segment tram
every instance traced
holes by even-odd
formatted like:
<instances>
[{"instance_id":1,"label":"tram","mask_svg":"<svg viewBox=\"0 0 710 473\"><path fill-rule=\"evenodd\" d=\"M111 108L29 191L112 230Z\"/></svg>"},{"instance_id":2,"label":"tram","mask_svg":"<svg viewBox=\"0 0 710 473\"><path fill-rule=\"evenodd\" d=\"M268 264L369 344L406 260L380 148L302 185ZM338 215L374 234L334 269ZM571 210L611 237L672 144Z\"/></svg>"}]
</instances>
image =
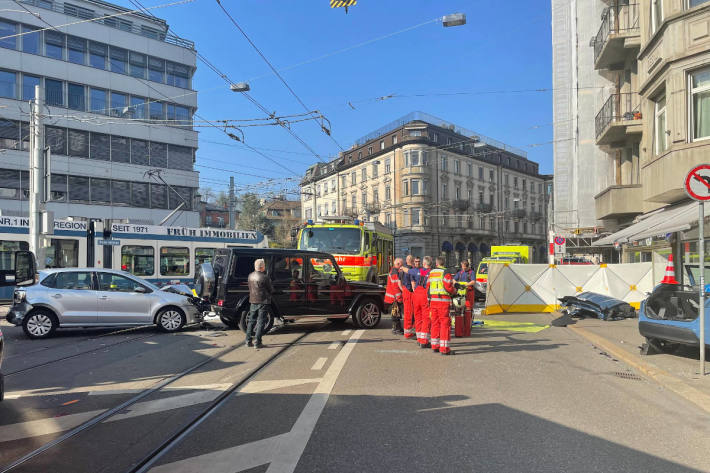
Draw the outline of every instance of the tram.
<instances>
[{"instance_id":1,"label":"tram","mask_svg":"<svg viewBox=\"0 0 710 473\"><path fill-rule=\"evenodd\" d=\"M83 221L58 219L54 221L54 234L44 236L48 242L45 259L45 268L86 267L100 267L124 270L160 286L167 284L193 283L196 268L205 261L211 260L216 249L235 247L268 247L268 238L259 232L216 228L197 228L145 225L112 221ZM14 269L14 251L29 249L29 219L25 217L0 217L0 269ZM12 287L0 288L0 300L12 298Z\"/></svg>"}]
</instances>

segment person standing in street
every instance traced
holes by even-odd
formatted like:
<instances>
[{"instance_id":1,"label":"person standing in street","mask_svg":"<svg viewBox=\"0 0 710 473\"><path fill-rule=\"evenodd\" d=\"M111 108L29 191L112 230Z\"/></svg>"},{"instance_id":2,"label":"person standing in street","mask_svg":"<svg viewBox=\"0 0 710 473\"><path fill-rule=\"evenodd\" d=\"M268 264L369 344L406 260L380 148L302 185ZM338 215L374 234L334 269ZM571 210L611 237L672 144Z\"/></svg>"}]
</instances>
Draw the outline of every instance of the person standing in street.
<instances>
[{"instance_id":1,"label":"person standing in street","mask_svg":"<svg viewBox=\"0 0 710 473\"><path fill-rule=\"evenodd\" d=\"M415 279L414 301L415 323L416 332L418 343L421 348L430 348L430 312L427 289L428 277L432 263L432 258L426 255L423 259L423 268L419 268L417 277Z\"/></svg>"},{"instance_id":2,"label":"person standing in street","mask_svg":"<svg viewBox=\"0 0 710 473\"><path fill-rule=\"evenodd\" d=\"M413 296L410 278L411 278L410 271L413 266L413 259L412 255L406 255L405 264L400 269L401 273L400 278L403 289L403 319L404 337L407 339L415 339L414 309L413 302Z\"/></svg>"},{"instance_id":3,"label":"person standing in street","mask_svg":"<svg viewBox=\"0 0 710 473\"><path fill-rule=\"evenodd\" d=\"M254 267L255 271L248 276L250 311L249 310L246 338L246 344L248 347L255 346L256 349L262 348L262 333L267 320L268 314L271 309L271 302L273 291L272 285L270 280L266 273L265 259L257 259L254 263ZM255 343L251 344L253 336ZM256 330L254 335L255 324Z\"/></svg>"},{"instance_id":4,"label":"person standing in street","mask_svg":"<svg viewBox=\"0 0 710 473\"><path fill-rule=\"evenodd\" d=\"M450 273L447 272L444 267L445 262L442 257L436 257L436 268L430 271L428 281L428 292L430 304L431 320L431 347L434 352L438 351L443 355L450 355L450 330L451 326L450 315L451 296L456 292L454 281Z\"/></svg>"},{"instance_id":5,"label":"person standing in street","mask_svg":"<svg viewBox=\"0 0 710 473\"><path fill-rule=\"evenodd\" d=\"M468 260L463 260L461 263L461 270L457 272L454 278L455 281L466 285L466 287L459 290L459 294L463 294L465 297L465 314L466 320L471 321L472 312L475 300L475 290L474 285L476 281L474 272L470 267Z\"/></svg>"},{"instance_id":6,"label":"person standing in street","mask_svg":"<svg viewBox=\"0 0 710 473\"><path fill-rule=\"evenodd\" d=\"M404 262L401 258L396 258L394 264L389 273L384 300L385 304L389 304L389 309L392 316L392 333L396 335L400 335L404 333L402 327L403 307L402 284L400 280L400 270ZM396 304L396 316L394 309Z\"/></svg>"}]
</instances>

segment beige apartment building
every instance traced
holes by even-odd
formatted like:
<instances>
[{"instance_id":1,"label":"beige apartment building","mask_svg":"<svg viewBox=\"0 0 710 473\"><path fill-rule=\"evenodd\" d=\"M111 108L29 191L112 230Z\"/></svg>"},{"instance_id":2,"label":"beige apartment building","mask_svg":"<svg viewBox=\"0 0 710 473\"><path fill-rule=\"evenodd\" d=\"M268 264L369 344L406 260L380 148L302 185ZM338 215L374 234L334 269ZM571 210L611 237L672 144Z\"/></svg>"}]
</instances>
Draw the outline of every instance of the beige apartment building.
<instances>
[{"instance_id":1,"label":"beige apartment building","mask_svg":"<svg viewBox=\"0 0 710 473\"><path fill-rule=\"evenodd\" d=\"M641 0L609 3L598 34L592 43L595 50L595 70L617 85L598 113L596 123L596 144L606 151L611 160L610 170L615 182L595 196L597 218L613 225L604 225L615 232L594 244L622 247L625 261L655 261L673 252L678 266L697 260L697 204L690 201L684 189L684 179L692 167L709 161L710 147L710 0Z\"/></svg>"},{"instance_id":2,"label":"beige apartment building","mask_svg":"<svg viewBox=\"0 0 710 473\"><path fill-rule=\"evenodd\" d=\"M301 183L303 218L318 221L329 216L345 216L383 223L395 232L396 254L433 255L443 254L450 257L450 263L465 257L476 261L489 254L490 246L505 243L519 243L533 246L536 260L545 261L547 199L546 195L545 176L539 174L538 164L527 159L525 152L421 112L414 112L391 123L362 138L331 162L317 164L308 169Z\"/></svg>"}]
</instances>

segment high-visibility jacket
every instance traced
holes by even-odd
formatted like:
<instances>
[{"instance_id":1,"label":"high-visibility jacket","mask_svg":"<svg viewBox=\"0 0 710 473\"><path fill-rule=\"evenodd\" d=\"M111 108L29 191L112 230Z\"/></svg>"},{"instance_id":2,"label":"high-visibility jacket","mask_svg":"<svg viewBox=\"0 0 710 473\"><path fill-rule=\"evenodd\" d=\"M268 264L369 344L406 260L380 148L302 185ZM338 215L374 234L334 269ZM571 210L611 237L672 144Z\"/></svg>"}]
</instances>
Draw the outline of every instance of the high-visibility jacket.
<instances>
[{"instance_id":1,"label":"high-visibility jacket","mask_svg":"<svg viewBox=\"0 0 710 473\"><path fill-rule=\"evenodd\" d=\"M390 272L388 277L384 301L387 304L391 304L395 302L402 302L402 292L400 284L399 274L399 270L393 267Z\"/></svg>"},{"instance_id":2,"label":"high-visibility jacket","mask_svg":"<svg viewBox=\"0 0 710 473\"><path fill-rule=\"evenodd\" d=\"M476 280L472 270L465 271L461 270L455 275L454 279L459 282L466 283ZM470 287L464 287L458 290L458 294L464 296L470 291Z\"/></svg>"},{"instance_id":3,"label":"high-visibility jacket","mask_svg":"<svg viewBox=\"0 0 710 473\"><path fill-rule=\"evenodd\" d=\"M444 268L436 268L429 272L427 285L430 302L451 302L451 295L456 292L453 279L449 273L446 273Z\"/></svg>"}]
</instances>

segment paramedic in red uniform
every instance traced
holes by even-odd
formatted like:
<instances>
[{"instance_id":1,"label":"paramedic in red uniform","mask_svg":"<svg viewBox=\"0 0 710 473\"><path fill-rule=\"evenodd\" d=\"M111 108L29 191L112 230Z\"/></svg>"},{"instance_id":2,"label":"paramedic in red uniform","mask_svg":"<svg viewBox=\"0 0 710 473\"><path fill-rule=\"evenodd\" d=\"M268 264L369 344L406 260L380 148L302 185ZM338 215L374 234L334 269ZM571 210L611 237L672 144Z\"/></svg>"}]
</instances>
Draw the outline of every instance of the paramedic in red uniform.
<instances>
[{"instance_id":1,"label":"paramedic in red uniform","mask_svg":"<svg viewBox=\"0 0 710 473\"><path fill-rule=\"evenodd\" d=\"M461 269L454 277L455 281L466 285L466 288L461 290L465 292L465 317L470 321L474 304L475 294L475 290L474 285L476 280L474 271L470 267L468 260L461 261Z\"/></svg>"},{"instance_id":2,"label":"paramedic in red uniform","mask_svg":"<svg viewBox=\"0 0 710 473\"><path fill-rule=\"evenodd\" d=\"M423 258L423 268L419 268L417 276L414 279L414 301L415 323L416 335L420 348L430 348L430 320L427 287L428 276L431 269L432 259L429 255Z\"/></svg>"},{"instance_id":3,"label":"paramedic in red uniform","mask_svg":"<svg viewBox=\"0 0 710 473\"><path fill-rule=\"evenodd\" d=\"M445 262L443 257L436 257L436 268L430 271L428 279L428 291L430 304L431 320L431 347L434 352L438 351L443 355L447 355L451 354L450 345L450 333L451 323L449 315L451 300L451 296L456 293L455 284L451 274L447 272L444 267Z\"/></svg>"},{"instance_id":4,"label":"paramedic in red uniform","mask_svg":"<svg viewBox=\"0 0 710 473\"><path fill-rule=\"evenodd\" d=\"M386 291L384 299L385 304L388 304L388 311L392 309L392 304L397 304L399 307L399 318L392 318L392 332L399 335L403 334L402 323L403 310L402 285L400 278L400 272L403 262L402 258L397 258L388 276Z\"/></svg>"},{"instance_id":5,"label":"paramedic in red uniform","mask_svg":"<svg viewBox=\"0 0 710 473\"><path fill-rule=\"evenodd\" d=\"M404 337L407 339L415 339L415 334L414 314L413 305L413 295L412 291L409 271L412 269L413 259L412 255L407 255L406 260L406 264L401 267L400 280L402 282L403 292L403 323Z\"/></svg>"}]
</instances>

